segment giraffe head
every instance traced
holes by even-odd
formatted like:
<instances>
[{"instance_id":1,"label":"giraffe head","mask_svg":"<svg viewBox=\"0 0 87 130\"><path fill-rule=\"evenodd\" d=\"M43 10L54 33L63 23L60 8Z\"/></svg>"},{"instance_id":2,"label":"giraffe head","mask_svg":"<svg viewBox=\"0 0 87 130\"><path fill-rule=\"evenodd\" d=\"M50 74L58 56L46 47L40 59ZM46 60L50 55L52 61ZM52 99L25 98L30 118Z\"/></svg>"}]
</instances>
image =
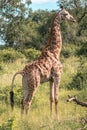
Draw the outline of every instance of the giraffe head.
<instances>
[{"instance_id":1,"label":"giraffe head","mask_svg":"<svg viewBox=\"0 0 87 130\"><path fill-rule=\"evenodd\" d=\"M76 22L76 21L72 15L67 11L65 9L62 5L61 7L61 10L59 12L60 20L65 20L69 21Z\"/></svg>"}]
</instances>

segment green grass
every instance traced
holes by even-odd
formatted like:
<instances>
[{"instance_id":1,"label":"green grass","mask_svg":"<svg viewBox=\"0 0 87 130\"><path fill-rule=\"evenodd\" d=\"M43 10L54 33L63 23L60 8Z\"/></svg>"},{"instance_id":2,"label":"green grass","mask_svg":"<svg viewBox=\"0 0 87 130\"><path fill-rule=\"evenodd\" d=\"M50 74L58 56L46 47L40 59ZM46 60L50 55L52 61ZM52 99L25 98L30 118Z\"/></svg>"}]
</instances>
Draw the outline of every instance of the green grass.
<instances>
[{"instance_id":1,"label":"green grass","mask_svg":"<svg viewBox=\"0 0 87 130\"><path fill-rule=\"evenodd\" d=\"M49 99L49 95L46 93L49 93L48 84L43 84L45 85L41 85L37 92L35 96L32 104L31 107L29 114L26 116L27 115L23 115L23 117L21 117L20 108L16 106L15 107L14 111L12 112L9 104L7 105L3 103L0 103L0 123L0 130L7 130L7 129L10 130L46 130L74 130L82 127L86 124L82 124L81 120L83 119L84 120L87 116L87 108L77 105L72 102L68 103L66 102L67 98L67 95L70 94L70 95L75 94L79 97L81 98L80 94L82 95L86 94L86 91L78 91L74 90L70 91L62 90L62 89L60 90L59 99L59 121L56 120L55 115L55 111L53 111L53 119L50 119L50 112ZM43 92L44 88L45 90L43 94ZM36 103L36 108L35 106ZM41 99L40 97L41 95Z\"/></svg>"},{"instance_id":2,"label":"green grass","mask_svg":"<svg viewBox=\"0 0 87 130\"><path fill-rule=\"evenodd\" d=\"M1 62L0 65L0 130L79 130L79 128L82 128L87 124L82 122L87 118L87 108L77 105L73 102L67 102L68 95L77 95L78 98L82 101L83 101L87 102L87 88L85 87L84 88L79 90L75 88L75 87L69 90L68 87L70 85L77 74L78 72L78 68L79 66L79 71L86 72L86 68L87 64L86 58L83 57L81 61L81 58L72 54L67 58L62 57L63 69L63 70L60 87L59 98L59 102L58 106L59 112L59 120L60 121L56 120L55 112L55 108L53 105L53 117L51 120L50 115L50 106L49 97L50 92L49 83L45 83L40 85L34 98L33 99L33 100L30 111L28 115L23 115L23 117L21 117L20 109L22 93L21 81L21 77L20 75L16 77L14 86L15 98L15 106L14 111L11 111L9 98L9 94L11 82L13 75L16 72L23 69L29 58L27 59L24 57L20 59L20 58L16 60L13 62ZM28 49L28 53L26 50L26 54L30 55L29 51ZM38 55L40 54L38 52L34 52ZM87 85L87 82L85 82L85 86ZM83 77L85 73L82 73ZM30 61L32 58L31 56L31 58Z\"/></svg>"}]
</instances>

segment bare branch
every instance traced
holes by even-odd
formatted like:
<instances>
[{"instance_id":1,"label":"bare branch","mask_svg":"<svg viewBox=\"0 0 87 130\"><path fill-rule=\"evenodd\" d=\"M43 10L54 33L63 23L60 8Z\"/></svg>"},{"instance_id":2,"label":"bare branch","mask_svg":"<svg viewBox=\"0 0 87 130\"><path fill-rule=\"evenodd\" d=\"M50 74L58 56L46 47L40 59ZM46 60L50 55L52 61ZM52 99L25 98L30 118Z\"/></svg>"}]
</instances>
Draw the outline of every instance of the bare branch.
<instances>
[{"instance_id":1,"label":"bare branch","mask_svg":"<svg viewBox=\"0 0 87 130\"><path fill-rule=\"evenodd\" d=\"M86 107L87 107L87 102L83 102L78 100L77 97L78 96L72 96L68 95L67 103L68 102L74 101L76 104Z\"/></svg>"}]
</instances>

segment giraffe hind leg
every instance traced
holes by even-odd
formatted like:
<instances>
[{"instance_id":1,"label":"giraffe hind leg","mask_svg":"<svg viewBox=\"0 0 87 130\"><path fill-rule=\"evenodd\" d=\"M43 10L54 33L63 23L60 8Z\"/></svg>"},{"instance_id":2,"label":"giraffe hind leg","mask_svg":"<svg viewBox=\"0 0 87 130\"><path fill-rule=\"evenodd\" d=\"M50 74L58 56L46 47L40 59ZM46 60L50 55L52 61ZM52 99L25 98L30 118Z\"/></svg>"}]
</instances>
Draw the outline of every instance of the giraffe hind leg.
<instances>
[{"instance_id":1,"label":"giraffe hind leg","mask_svg":"<svg viewBox=\"0 0 87 130\"><path fill-rule=\"evenodd\" d=\"M21 104L21 114L24 114L24 109L27 116L28 112L29 106L29 97L28 95L26 99L23 98Z\"/></svg>"},{"instance_id":2,"label":"giraffe hind leg","mask_svg":"<svg viewBox=\"0 0 87 130\"><path fill-rule=\"evenodd\" d=\"M55 102L55 106L56 116L59 121L59 119L58 106L58 102L59 88L61 77L62 69L62 65L61 62L55 72L54 85L54 94Z\"/></svg>"}]
</instances>

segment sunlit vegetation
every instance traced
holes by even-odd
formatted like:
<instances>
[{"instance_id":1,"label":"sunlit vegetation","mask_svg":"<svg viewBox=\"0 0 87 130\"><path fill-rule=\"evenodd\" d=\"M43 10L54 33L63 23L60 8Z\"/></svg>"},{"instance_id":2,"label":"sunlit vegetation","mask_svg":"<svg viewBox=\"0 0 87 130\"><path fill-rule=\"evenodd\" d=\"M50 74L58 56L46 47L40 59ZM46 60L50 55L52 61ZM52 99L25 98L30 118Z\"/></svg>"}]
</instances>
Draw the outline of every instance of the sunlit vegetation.
<instances>
[{"instance_id":1,"label":"sunlit vegetation","mask_svg":"<svg viewBox=\"0 0 87 130\"><path fill-rule=\"evenodd\" d=\"M2 0L0 3L0 37L7 43L3 46L0 46L0 130L80 130L81 128L85 130L87 129L87 108L76 104L73 102L67 102L68 95L76 95L82 102L87 102L87 31L86 0L62 0L57 2L58 5L63 5L75 18L77 22L75 23L66 22L68 21L61 22L61 29L63 44L60 59L63 65L63 71L61 79L59 97L59 106L58 104L59 112L59 122L55 116L55 109L52 120L50 116L49 90L49 82L40 85L34 98L28 116L24 115L25 116L21 117L20 111L22 95L22 88L21 77L20 75L16 77L14 86L15 100L15 106L14 111L11 111L9 97L10 87L13 74L17 71L22 70L27 63L31 62L39 57L41 53L42 47L44 47L48 40L50 36L50 32L51 20L54 14L59 11L38 10L34 12L29 6L32 2L29 0L25 1L25 3L20 0L14 1L16 0L6 1Z\"/></svg>"},{"instance_id":2,"label":"sunlit vegetation","mask_svg":"<svg viewBox=\"0 0 87 130\"><path fill-rule=\"evenodd\" d=\"M74 102L70 103L67 102L68 95L77 95L78 98L82 101L86 101L87 95L86 97L87 90L86 85L87 87L87 80L86 75L87 77L86 71L87 65L86 58L83 56L80 57L76 52L80 49L74 45L70 48L68 44L66 48L67 51L67 48L70 52L72 47L73 50L74 48L73 56L71 52L68 57L65 56L65 46L63 47L61 55L61 61L63 65L63 70L61 82L60 86L59 101L59 115L60 119L59 122L56 120L55 115L55 111L54 109L53 119L50 119L50 114L49 93L49 83L45 83L39 86L38 90L33 100L30 111L28 116L24 115L21 119L20 106L21 108L22 91L21 80L21 76L17 76L15 80L14 88L15 96L15 108L13 112L11 111L9 98L9 94L12 77L15 72L23 68L27 62L33 60L38 57L39 57L40 53L40 52L34 49L25 49L23 53L16 51L18 50L12 49L4 49L5 53L1 54L3 55L6 54L7 56L5 60L3 60L5 58L2 56L2 60L0 65L1 66L0 75L0 126L0 130L36 130L40 129L47 130L60 130L64 129L65 130L70 129L68 130L73 130L84 127L86 123L84 123L87 116L87 108L74 104ZM8 55L10 52L11 58L15 56L17 56L15 60L8 59ZM12 55L14 52L14 56ZM83 80L80 79L84 78L83 79Z\"/></svg>"}]
</instances>

